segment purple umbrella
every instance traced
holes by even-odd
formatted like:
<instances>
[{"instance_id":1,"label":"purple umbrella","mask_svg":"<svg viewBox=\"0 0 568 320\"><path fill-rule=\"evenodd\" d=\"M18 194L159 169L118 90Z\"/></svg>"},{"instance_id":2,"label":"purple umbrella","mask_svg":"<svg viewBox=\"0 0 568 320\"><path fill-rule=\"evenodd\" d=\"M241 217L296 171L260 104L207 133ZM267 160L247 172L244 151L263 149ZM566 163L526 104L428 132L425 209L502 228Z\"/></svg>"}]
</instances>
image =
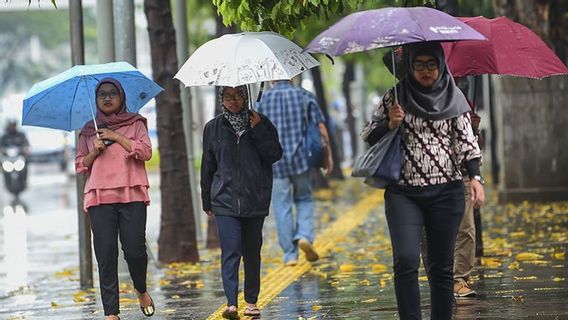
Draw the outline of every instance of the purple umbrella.
<instances>
[{"instance_id":1,"label":"purple umbrella","mask_svg":"<svg viewBox=\"0 0 568 320\"><path fill-rule=\"evenodd\" d=\"M418 42L431 41L480 40L487 40L484 36L459 20L441 11L426 7L417 7L405 8L401 7L393 8L384 8L357 12L344 17L319 35L308 44L304 51L315 53L323 53L334 56L380 48L396 46Z\"/></svg>"}]
</instances>

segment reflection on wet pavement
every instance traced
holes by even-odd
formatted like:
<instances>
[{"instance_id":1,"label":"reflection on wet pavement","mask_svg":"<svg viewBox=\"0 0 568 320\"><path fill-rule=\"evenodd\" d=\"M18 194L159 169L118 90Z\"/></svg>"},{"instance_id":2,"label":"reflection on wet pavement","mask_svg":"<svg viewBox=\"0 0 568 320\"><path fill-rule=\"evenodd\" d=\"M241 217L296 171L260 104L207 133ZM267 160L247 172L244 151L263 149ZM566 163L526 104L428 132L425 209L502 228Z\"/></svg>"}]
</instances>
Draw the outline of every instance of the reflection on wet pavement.
<instances>
[{"instance_id":1,"label":"reflection on wet pavement","mask_svg":"<svg viewBox=\"0 0 568 320\"><path fill-rule=\"evenodd\" d=\"M501 206L492 201L483 210L485 255L472 280L472 287L478 291L478 298L456 300L455 319L568 319L568 271L565 254L568 244L568 203L537 204L529 203ZM76 222L72 200L67 209L38 212L38 203L30 204L30 213L23 215L5 211L0 221L0 241L2 245L0 275L0 319L103 319L98 289L79 291ZM309 271L286 288L262 310L262 319L397 319L392 274L391 249L383 209L381 205L374 208L361 225L335 241L328 254L314 264ZM202 262L196 265L172 264L158 269L152 260L149 266L148 286L157 308L153 319L206 319L226 301L220 281L219 250L202 250ZM316 227L319 235L372 191L359 181L349 179L343 182L332 182L332 189L317 191L316 196ZM282 263L280 249L277 242L273 215L267 219L264 234L262 276L278 274ZM123 318L143 319L129 277L124 273L121 277L121 314ZM151 249L156 253L157 230L159 226L159 205L158 188L154 187L151 196L153 201L149 215L148 237ZM62 198L72 199L73 185L63 184L51 194L37 196L46 201L46 208L60 207ZM420 279L424 319L429 317L428 281L421 268Z\"/></svg>"}]
</instances>

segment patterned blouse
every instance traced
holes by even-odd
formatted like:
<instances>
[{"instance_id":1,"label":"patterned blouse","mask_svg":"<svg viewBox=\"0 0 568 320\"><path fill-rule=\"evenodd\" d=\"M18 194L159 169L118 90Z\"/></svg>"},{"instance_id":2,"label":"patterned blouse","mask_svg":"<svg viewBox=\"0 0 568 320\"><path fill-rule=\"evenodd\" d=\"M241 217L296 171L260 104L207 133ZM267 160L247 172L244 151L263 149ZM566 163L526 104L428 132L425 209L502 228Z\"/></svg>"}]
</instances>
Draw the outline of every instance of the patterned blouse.
<instances>
[{"instance_id":1,"label":"patterned blouse","mask_svg":"<svg viewBox=\"0 0 568 320\"><path fill-rule=\"evenodd\" d=\"M423 119L407 112L403 120L401 132L402 136L401 143L403 160L401 177L397 184L408 186L427 186L441 184L462 179L461 170L470 159L481 158L481 153L471 126L471 118L468 112L457 117L449 119L436 121ZM382 123L388 123L388 110L394 103L392 88L384 96L373 112L372 119L363 129L361 133L363 140L368 141L369 135Z\"/></svg>"}]
</instances>

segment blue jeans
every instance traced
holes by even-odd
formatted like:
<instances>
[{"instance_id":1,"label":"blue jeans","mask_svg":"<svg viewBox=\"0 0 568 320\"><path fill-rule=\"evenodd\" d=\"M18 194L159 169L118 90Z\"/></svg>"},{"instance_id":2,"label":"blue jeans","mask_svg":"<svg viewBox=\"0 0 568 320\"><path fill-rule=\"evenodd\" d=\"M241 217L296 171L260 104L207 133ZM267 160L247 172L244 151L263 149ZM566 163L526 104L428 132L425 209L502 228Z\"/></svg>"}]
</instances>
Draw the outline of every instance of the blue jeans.
<instances>
[{"instance_id":1,"label":"blue jeans","mask_svg":"<svg viewBox=\"0 0 568 320\"><path fill-rule=\"evenodd\" d=\"M313 243L314 239L313 222L313 203L310 170L300 174L284 178L274 178L273 182L272 197L272 204L276 219L279 243L284 253L284 262L298 259L298 240L303 239ZM291 210L294 203L296 207L296 219Z\"/></svg>"}]
</instances>

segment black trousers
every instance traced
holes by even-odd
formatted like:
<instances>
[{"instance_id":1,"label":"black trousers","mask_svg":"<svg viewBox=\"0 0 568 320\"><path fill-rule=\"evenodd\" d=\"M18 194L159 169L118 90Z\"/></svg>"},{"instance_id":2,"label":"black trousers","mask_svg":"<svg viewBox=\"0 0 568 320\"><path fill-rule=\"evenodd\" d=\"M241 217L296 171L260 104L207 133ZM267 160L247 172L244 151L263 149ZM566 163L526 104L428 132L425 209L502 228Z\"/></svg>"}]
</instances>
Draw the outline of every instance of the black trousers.
<instances>
[{"instance_id":1,"label":"black trousers","mask_svg":"<svg viewBox=\"0 0 568 320\"><path fill-rule=\"evenodd\" d=\"M221 247L221 262L222 280L228 306L232 305L237 306L239 265L242 256L244 264L244 293L245 301L253 304L257 302L260 289L260 275L262 236L262 230L264 221L264 217L258 218L241 218L217 215L215 218L217 223Z\"/></svg>"},{"instance_id":2,"label":"black trousers","mask_svg":"<svg viewBox=\"0 0 568 320\"><path fill-rule=\"evenodd\" d=\"M99 271L99 278L101 294L105 316L119 314L118 256L118 236L120 239L124 255L134 287L140 293L146 292L146 277L148 258L146 250L145 228L147 215L146 206L143 202L106 204L88 208L93 236L93 243Z\"/></svg>"},{"instance_id":3,"label":"black trousers","mask_svg":"<svg viewBox=\"0 0 568 320\"><path fill-rule=\"evenodd\" d=\"M445 184L425 187L414 187L396 186L388 187L385 193L385 203L386 213L393 250L395 290L400 319L405 320L410 319L414 320L422 319L418 278L418 270L420 263L420 245L423 229L426 231L427 271L430 287L431 309L431 319L440 320L451 320L453 304L453 272L454 250L456 235L463 215L465 203L462 181L456 181Z\"/></svg>"}]
</instances>

